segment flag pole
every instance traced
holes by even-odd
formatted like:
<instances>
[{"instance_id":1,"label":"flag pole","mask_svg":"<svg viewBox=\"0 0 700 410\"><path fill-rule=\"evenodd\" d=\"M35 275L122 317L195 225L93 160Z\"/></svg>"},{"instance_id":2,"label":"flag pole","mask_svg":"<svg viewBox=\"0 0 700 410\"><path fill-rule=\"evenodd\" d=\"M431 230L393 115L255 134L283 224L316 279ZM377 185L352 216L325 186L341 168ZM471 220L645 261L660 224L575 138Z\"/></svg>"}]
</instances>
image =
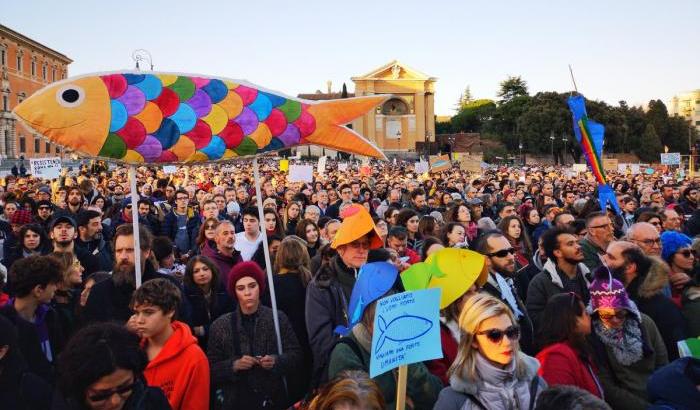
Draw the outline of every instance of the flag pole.
<instances>
[{"instance_id":1,"label":"flag pole","mask_svg":"<svg viewBox=\"0 0 700 410\"><path fill-rule=\"evenodd\" d=\"M129 175L131 195L132 212L131 210L132 218L134 249L134 256L136 288L140 287L142 283L141 254L139 229L138 216L138 201L139 199L137 191L136 174L136 169L135 165L129 165Z\"/></svg>"},{"instance_id":2,"label":"flag pole","mask_svg":"<svg viewBox=\"0 0 700 410\"><path fill-rule=\"evenodd\" d=\"M264 227L264 216L261 191L258 160L256 155L253 160L254 177L257 201L258 214L259 222L262 238L263 247L266 265L266 269L268 282L268 286L270 293L271 304L276 335L278 352L281 356L283 352L276 299L271 266L270 255L266 231Z\"/></svg>"},{"instance_id":3,"label":"flag pole","mask_svg":"<svg viewBox=\"0 0 700 410\"><path fill-rule=\"evenodd\" d=\"M571 78L574 88L575 92L578 94L577 84L576 84L572 68L571 64L568 65L568 66L570 73Z\"/></svg>"}]
</instances>

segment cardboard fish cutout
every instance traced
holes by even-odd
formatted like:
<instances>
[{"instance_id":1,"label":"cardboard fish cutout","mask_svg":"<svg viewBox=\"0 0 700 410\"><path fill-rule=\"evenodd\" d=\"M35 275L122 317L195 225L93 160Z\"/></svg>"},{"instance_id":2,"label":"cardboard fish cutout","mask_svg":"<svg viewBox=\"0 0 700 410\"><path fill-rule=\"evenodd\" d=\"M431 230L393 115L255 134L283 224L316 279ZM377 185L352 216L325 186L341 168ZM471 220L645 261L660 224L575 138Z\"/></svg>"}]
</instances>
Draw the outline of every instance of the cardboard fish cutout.
<instances>
[{"instance_id":1,"label":"cardboard fish cutout","mask_svg":"<svg viewBox=\"0 0 700 410\"><path fill-rule=\"evenodd\" d=\"M165 73L132 71L84 75L53 83L35 93L15 108L14 113L28 125L54 142L84 155L135 165L147 163L190 163L220 161L311 144L351 153L384 159L385 155L373 144L344 125L361 116L391 96L385 95L323 101L310 101L289 97L240 81L201 76Z\"/></svg>"}]
</instances>

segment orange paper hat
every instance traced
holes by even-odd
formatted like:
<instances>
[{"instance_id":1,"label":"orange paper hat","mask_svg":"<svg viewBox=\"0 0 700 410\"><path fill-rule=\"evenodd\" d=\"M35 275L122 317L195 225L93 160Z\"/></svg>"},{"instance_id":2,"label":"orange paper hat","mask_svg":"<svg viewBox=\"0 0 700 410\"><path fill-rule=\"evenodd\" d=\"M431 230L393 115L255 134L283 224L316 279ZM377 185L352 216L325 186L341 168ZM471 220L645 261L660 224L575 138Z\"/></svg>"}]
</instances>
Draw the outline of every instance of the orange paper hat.
<instances>
[{"instance_id":1,"label":"orange paper hat","mask_svg":"<svg viewBox=\"0 0 700 410\"><path fill-rule=\"evenodd\" d=\"M332 249L337 249L339 246L348 244L370 233L370 249L375 249L383 247L383 242L369 213L362 205L356 204L352 204L343 210L341 217L343 221L334 238L331 244Z\"/></svg>"}]
</instances>

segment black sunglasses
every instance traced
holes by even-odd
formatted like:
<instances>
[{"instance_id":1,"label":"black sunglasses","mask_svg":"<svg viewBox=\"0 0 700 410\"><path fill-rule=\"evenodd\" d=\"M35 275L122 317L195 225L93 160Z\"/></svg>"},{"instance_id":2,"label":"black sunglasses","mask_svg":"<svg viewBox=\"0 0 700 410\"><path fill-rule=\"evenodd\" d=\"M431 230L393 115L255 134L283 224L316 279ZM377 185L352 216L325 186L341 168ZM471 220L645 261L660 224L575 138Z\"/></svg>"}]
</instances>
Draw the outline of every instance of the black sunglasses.
<instances>
[{"instance_id":1,"label":"black sunglasses","mask_svg":"<svg viewBox=\"0 0 700 410\"><path fill-rule=\"evenodd\" d=\"M516 325L512 325L504 330L496 329L491 329L475 333L478 335L485 335L492 342L496 344L500 344L504 336L508 337L512 341L517 341L520 336L520 327Z\"/></svg>"},{"instance_id":2,"label":"black sunglasses","mask_svg":"<svg viewBox=\"0 0 700 410\"><path fill-rule=\"evenodd\" d=\"M134 389L136 383L134 381L133 383L113 389L98 393L94 395L88 395L87 397L89 401L94 402L101 402L106 400L110 398L115 394L122 396L130 392Z\"/></svg>"},{"instance_id":3,"label":"black sunglasses","mask_svg":"<svg viewBox=\"0 0 700 410\"><path fill-rule=\"evenodd\" d=\"M513 248L506 248L508 249L503 249L496 252L486 254L486 256L491 257L497 257L501 258L505 257L509 254L514 255L517 251Z\"/></svg>"},{"instance_id":4,"label":"black sunglasses","mask_svg":"<svg viewBox=\"0 0 700 410\"><path fill-rule=\"evenodd\" d=\"M695 256L695 252L693 250L689 249L683 249L676 252L686 258L688 258L692 255L693 256Z\"/></svg>"}]
</instances>

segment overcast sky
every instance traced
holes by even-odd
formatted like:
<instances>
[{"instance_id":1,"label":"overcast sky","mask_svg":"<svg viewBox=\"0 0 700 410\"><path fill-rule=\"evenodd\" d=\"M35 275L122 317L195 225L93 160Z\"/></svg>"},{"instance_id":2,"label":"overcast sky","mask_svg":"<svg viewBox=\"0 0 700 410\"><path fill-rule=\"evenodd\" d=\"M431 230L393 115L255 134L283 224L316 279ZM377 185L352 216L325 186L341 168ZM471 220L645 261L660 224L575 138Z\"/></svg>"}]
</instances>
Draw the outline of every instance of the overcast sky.
<instances>
[{"instance_id":1,"label":"overcast sky","mask_svg":"<svg viewBox=\"0 0 700 410\"><path fill-rule=\"evenodd\" d=\"M454 114L453 108L464 87L470 85L474 98L494 98L500 81L511 75L520 75L528 82L531 93L548 90L569 91L572 87L567 64L573 65L579 90L589 98L604 100L615 105L621 98L637 106L657 97L665 101L678 92L700 88L700 0L555 2L542 0L440 1L331 1L242 1L181 0L62 1L0 0L0 23L73 58L69 75L133 68L132 51L143 47L152 53L156 70L195 73L241 79L290 95L326 89L326 80L331 80L338 91L344 81L352 91L351 77L364 74L395 59L436 78L436 114Z\"/></svg>"}]
</instances>

